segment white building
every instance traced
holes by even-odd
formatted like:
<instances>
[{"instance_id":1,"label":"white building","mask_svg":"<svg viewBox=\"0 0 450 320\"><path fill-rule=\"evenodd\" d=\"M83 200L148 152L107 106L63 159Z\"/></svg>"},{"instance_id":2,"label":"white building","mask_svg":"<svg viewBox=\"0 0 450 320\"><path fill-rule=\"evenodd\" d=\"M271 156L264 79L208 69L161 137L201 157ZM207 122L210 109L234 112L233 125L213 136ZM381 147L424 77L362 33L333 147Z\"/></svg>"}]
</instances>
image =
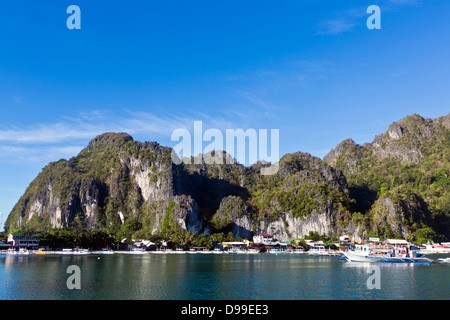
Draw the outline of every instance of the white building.
<instances>
[{"instance_id":1,"label":"white building","mask_svg":"<svg viewBox=\"0 0 450 320\"><path fill-rule=\"evenodd\" d=\"M262 234L258 234L258 235L253 237L253 243L256 244L261 244L268 245L273 244L273 236L269 234L265 234L263 232Z\"/></svg>"},{"instance_id":2,"label":"white building","mask_svg":"<svg viewBox=\"0 0 450 320\"><path fill-rule=\"evenodd\" d=\"M10 235L9 233L7 243L14 247L31 249L33 250L37 250L39 246L39 241L35 235L12 234L11 234Z\"/></svg>"},{"instance_id":3,"label":"white building","mask_svg":"<svg viewBox=\"0 0 450 320\"><path fill-rule=\"evenodd\" d=\"M134 245L137 248L139 248L147 250L156 250L157 248L156 244L148 240L135 240Z\"/></svg>"},{"instance_id":4,"label":"white building","mask_svg":"<svg viewBox=\"0 0 450 320\"><path fill-rule=\"evenodd\" d=\"M2 240L0 240L0 250L6 250L10 248L11 246L10 244L6 243Z\"/></svg>"}]
</instances>

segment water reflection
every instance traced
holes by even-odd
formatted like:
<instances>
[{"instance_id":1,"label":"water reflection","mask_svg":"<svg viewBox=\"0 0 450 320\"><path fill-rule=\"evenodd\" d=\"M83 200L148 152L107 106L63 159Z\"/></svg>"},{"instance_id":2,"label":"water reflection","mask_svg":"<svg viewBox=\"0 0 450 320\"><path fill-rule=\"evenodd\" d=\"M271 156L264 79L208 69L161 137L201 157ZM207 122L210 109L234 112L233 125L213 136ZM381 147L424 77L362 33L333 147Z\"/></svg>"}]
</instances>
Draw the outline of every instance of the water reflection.
<instances>
[{"instance_id":1,"label":"water reflection","mask_svg":"<svg viewBox=\"0 0 450 320\"><path fill-rule=\"evenodd\" d=\"M447 291L449 287L448 266L441 264L414 264L372 263L380 268L381 290L368 290L366 281L370 275L367 271L369 264L344 262L331 257L316 257L293 255L157 255L123 255L117 254L98 256L0 256L0 299L215 299L408 299L448 299ZM69 265L78 265L81 270L81 290L69 290L66 286L67 275L66 270Z\"/></svg>"}]
</instances>

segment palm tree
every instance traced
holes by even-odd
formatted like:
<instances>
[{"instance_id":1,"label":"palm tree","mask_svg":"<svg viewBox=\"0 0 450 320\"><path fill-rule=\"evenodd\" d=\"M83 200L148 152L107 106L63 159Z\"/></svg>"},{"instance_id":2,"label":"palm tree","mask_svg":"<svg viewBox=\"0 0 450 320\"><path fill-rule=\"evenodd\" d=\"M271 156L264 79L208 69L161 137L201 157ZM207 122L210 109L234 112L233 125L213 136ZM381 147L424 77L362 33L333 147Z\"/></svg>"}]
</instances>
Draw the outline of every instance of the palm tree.
<instances>
[{"instance_id":1,"label":"palm tree","mask_svg":"<svg viewBox=\"0 0 450 320\"><path fill-rule=\"evenodd\" d=\"M185 231L187 232L183 232L175 234L174 235L174 241L179 244L186 247L190 247L196 236L196 233L195 233L191 231Z\"/></svg>"}]
</instances>

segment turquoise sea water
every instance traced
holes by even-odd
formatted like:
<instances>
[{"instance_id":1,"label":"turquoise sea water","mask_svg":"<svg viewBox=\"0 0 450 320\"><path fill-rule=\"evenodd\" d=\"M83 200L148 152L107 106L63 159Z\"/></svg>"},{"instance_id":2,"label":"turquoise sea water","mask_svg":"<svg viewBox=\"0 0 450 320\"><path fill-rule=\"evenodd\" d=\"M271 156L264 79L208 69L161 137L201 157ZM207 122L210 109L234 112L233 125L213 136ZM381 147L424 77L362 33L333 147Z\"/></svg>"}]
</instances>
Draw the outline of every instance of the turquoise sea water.
<instances>
[{"instance_id":1,"label":"turquoise sea water","mask_svg":"<svg viewBox=\"0 0 450 320\"><path fill-rule=\"evenodd\" d=\"M380 275L380 289L368 289L367 282L372 273L368 273L368 264L346 262L333 257L317 257L305 255L229 255L195 254L176 255L172 254L128 255L124 254L106 255L90 255L82 256L45 255L13 256L4 255L0 256L0 300L30 300L39 299L51 300L104 299L189 300L224 300L259 299L263 300L354 299L360 300L387 299L427 299L436 300L449 299L450 279L450 263L419 264L393 264L387 263L371 264L379 267ZM81 290L71 290L67 288L66 281L70 275L66 272L69 265L76 265L80 267Z\"/></svg>"}]
</instances>

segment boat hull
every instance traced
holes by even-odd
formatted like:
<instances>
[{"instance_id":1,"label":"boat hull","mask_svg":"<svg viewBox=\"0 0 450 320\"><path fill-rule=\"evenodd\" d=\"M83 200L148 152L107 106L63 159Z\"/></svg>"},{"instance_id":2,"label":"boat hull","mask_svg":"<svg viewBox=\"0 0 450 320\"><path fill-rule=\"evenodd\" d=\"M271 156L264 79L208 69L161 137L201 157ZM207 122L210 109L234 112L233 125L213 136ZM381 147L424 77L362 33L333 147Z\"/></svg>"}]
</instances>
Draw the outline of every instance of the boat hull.
<instances>
[{"instance_id":1,"label":"boat hull","mask_svg":"<svg viewBox=\"0 0 450 320\"><path fill-rule=\"evenodd\" d=\"M429 259L425 258L419 258L397 257L391 257L375 256L365 255L367 256L362 255L349 251L345 252L344 253L345 257L349 260L347 261L356 262L378 262L401 263L432 263L433 261Z\"/></svg>"},{"instance_id":2,"label":"boat hull","mask_svg":"<svg viewBox=\"0 0 450 320\"><path fill-rule=\"evenodd\" d=\"M381 257L370 256L357 254L350 251L348 251L343 253L348 260L352 262L384 262L385 260Z\"/></svg>"}]
</instances>

